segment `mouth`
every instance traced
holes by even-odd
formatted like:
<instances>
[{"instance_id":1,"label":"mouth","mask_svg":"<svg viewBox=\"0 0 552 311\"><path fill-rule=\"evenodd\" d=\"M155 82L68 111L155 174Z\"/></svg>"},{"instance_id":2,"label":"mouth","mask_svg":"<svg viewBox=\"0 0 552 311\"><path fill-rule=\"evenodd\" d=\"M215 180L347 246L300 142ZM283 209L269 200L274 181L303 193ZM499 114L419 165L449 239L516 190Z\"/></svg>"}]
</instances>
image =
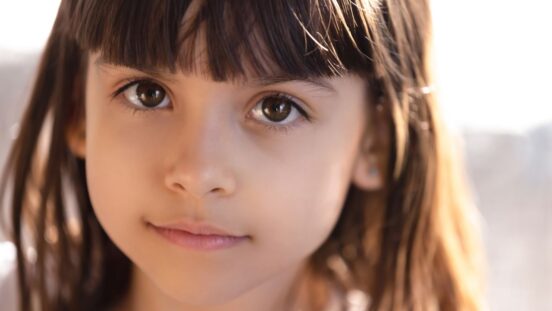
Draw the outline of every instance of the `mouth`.
<instances>
[{"instance_id":1,"label":"mouth","mask_svg":"<svg viewBox=\"0 0 552 311\"><path fill-rule=\"evenodd\" d=\"M238 235L230 233L224 230L208 224L195 224L187 222L180 222L176 223L163 225L156 225L149 223L147 225L163 238L171 243L184 248L193 250L206 251L219 250L234 247L247 241L251 237L244 235Z\"/></svg>"}]
</instances>

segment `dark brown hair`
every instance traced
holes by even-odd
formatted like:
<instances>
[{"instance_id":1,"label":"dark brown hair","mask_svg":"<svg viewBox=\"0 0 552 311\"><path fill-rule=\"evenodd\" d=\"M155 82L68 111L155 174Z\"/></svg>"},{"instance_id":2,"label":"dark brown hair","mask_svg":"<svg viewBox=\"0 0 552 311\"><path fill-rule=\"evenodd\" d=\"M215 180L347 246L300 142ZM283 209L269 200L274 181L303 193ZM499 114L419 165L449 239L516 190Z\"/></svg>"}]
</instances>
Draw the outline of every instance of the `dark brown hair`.
<instances>
[{"instance_id":1,"label":"dark brown hair","mask_svg":"<svg viewBox=\"0 0 552 311\"><path fill-rule=\"evenodd\" d=\"M370 297L370 310L477 310L481 308L480 251L474 221L475 210L466 196L457 160L441 122L433 94L424 91L432 82L429 63L431 36L430 11L426 0L249 0L236 1L208 0L198 2L197 11L187 20L182 19L192 3L184 0L124 1L63 0L42 58L30 100L22 121L19 134L10 153L2 181L2 201L9 197L9 205L2 205L2 214L8 211L10 235L16 246L21 310L39 306L41 310L96 310L108 308L124 296L129 286L131 262L114 245L98 223L88 196L83 159L75 157L68 148L66 134L70 127L84 117L83 104L86 69L90 52L98 52L110 63L147 70L164 69L202 74L221 81L240 79L249 75L303 78L357 74L365 78L374 98L368 102L372 119L373 148L386 171L385 187L382 191L365 192L351 185L339 220L328 240L312 255L310 263L313 278L329 280L344 293L358 289ZM314 284L309 290L312 310L320 310L327 302L325 289ZM207 63L198 65L197 54L203 52ZM199 40L205 40L206 50L198 51L196 47ZM29 247L36 250L36 257L25 251Z\"/></svg>"}]
</instances>

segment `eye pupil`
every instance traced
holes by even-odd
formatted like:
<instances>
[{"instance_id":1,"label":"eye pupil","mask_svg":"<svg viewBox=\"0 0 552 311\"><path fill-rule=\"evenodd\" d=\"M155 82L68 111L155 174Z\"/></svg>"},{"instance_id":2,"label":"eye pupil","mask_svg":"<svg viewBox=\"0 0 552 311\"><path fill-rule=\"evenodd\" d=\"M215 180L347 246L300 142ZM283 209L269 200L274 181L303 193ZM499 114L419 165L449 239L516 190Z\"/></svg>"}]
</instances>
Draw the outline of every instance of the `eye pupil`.
<instances>
[{"instance_id":1,"label":"eye pupil","mask_svg":"<svg viewBox=\"0 0 552 311\"><path fill-rule=\"evenodd\" d=\"M164 89L158 85L150 82L143 82L138 84L136 89L136 93L138 97L144 106L152 108L155 107L161 103L166 95Z\"/></svg>"},{"instance_id":2,"label":"eye pupil","mask_svg":"<svg viewBox=\"0 0 552 311\"><path fill-rule=\"evenodd\" d=\"M291 105L287 99L279 97L273 96L264 99L262 104L262 108L263 114L273 122L278 122L286 119L289 114L290 114L291 110Z\"/></svg>"}]
</instances>

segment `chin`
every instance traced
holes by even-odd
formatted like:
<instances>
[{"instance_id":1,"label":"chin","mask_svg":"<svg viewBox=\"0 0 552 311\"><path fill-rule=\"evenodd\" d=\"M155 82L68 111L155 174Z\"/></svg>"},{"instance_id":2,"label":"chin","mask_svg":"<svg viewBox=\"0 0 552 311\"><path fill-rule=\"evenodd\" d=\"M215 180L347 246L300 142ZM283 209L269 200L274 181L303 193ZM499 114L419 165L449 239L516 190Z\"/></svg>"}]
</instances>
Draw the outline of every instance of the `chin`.
<instances>
[{"instance_id":1,"label":"chin","mask_svg":"<svg viewBox=\"0 0 552 311\"><path fill-rule=\"evenodd\" d=\"M196 274L194 277L187 278L180 276L173 272L167 271L163 278L157 278L154 282L160 291L171 300L175 300L184 306L193 306L199 308L207 308L228 303L239 298L255 288L261 285L262 280L248 279L244 277L238 278L234 276L217 278L214 271L208 275L201 276Z\"/></svg>"},{"instance_id":2,"label":"chin","mask_svg":"<svg viewBox=\"0 0 552 311\"><path fill-rule=\"evenodd\" d=\"M206 308L229 303L241 296L249 290L249 288L240 287L233 284L224 284L224 287L220 284L213 284L213 286L192 286L192 288L185 287L175 288L168 288L162 289L168 296L184 305L193 306L199 308Z\"/></svg>"}]
</instances>

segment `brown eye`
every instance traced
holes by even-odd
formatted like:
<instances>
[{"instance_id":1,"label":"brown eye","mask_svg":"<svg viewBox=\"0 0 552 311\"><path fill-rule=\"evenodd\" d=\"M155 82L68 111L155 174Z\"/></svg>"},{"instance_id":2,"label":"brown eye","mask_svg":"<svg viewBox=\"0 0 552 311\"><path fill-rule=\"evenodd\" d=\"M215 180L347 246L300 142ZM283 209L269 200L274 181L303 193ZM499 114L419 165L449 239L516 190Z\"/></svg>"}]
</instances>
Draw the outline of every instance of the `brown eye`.
<instances>
[{"instance_id":1,"label":"brown eye","mask_svg":"<svg viewBox=\"0 0 552 311\"><path fill-rule=\"evenodd\" d=\"M286 119L290 114L294 105L294 104L290 99L280 96L272 96L262 99L262 112L270 121L275 122L280 122Z\"/></svg>"},{"instance_id":2,"label":"brown eye","mask_svg":"<svg viewBox=\"0 0 552 311\"><path fill-rule=\"evenodd\" d=\"M138 84L136 89L136 93L138 97L145 106L151 108L155 107L160 104L166 95L164 90L160 86L150 82L147 82Z\"/></svg>"},{"instance_id":3,"label":"brown eye","mask_svg":"<svg viewBox=\"0 0 552 311\"><path fill-rule=\"evenodd\" d=\"M264 115L271 121L276 122L280 122L286 119L290 113L293 106L293 102L285 97L272 96L262 99L262 110Z\"/></svg>"},{"instance_id":4,"label":"brown eye","mask_svg":"<svg viewBox=\"0 0 552 311\"><path fill-rule=\"evenodd\" d=\"M166 93L163 87L156 83L149 81L138 81L128 86L124 93L125 98L132 104L138 108L146 110L146 109L161 108L167 106L170 102Z\"/></svg>"},{"instance_id":5,"label":"brown eye","mask_svg":"<svg viewBox=\"0 0 552 311\"><path fill-rule=\"evenodd\" d=\"M291 98L286 95L275 94L267 96L261 99L252 110L253 117L263 123L269 124L284 125L292 123L296 120L306 115L303 109Z\"/></svg>"}]
</instances>

